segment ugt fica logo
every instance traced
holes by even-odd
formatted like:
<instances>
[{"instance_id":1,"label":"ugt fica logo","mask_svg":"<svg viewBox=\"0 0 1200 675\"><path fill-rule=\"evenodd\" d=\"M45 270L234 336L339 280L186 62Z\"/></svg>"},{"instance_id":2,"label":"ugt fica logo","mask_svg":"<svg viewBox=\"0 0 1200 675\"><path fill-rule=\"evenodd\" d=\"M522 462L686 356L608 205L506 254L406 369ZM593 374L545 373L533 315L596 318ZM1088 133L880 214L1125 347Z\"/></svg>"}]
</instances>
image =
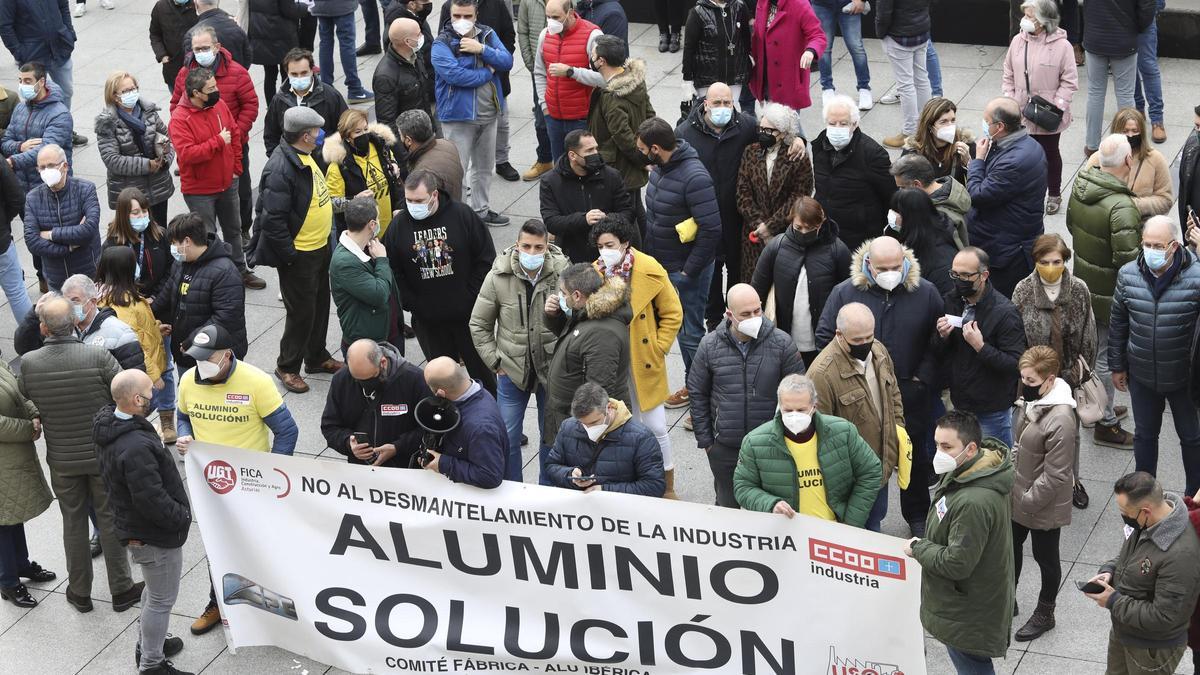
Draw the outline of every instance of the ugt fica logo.
<instances>
[{"instance_id":1,"label":"ugt fica logo","mask_svg":"<svg viewBox=\"0 0 1200 675\"><path fill-rule=\"evenodd\" d=\"M204 476L210 487L215 493L223 495L228 493L235 487L237 480L236 472L230 464L222 460L213 460L204 468Z\"/></svg>"},{"instance_id":2,"label":"ugt fica logo","mask_svg":"<svg viewBox=\"0 0 1200 675\"><path fill-rule=\"evenodd\" d=\"M899 666L891 664L885 664L872 660L861 661L855 658L839 658L836 654L835 646L831 646L827 675L904 675Z\"/></svg>"}]
</instances>

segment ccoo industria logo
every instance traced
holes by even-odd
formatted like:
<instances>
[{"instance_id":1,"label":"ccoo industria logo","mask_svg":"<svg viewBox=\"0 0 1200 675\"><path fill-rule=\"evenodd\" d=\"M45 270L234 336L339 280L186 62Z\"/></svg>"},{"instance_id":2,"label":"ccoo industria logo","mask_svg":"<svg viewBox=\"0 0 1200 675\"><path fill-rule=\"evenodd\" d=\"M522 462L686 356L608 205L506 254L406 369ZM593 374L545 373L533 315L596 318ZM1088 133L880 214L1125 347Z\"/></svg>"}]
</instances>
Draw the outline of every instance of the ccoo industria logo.
<instances>
[{"instance_id":1,"label":"ccoo industria logo","mask_svg":"<svg viewBox=\"0 0 1200 675\"><path fill-rule=\"evenodd\" d=\"M812 571L816 574L841 581L874 588L879 588L878 578L901 580L906 579L906 561L901 558L854 548L817 539L809 538L809 551Z\"/></svg>"},{"instance_id":2,"label":"ccoo industria logo","mask_svg":"<svg viewBox=\"0 0 1200 675\"><path fill-rule=\"evenodd\" d=\"M236 472L230 464L222 460L213 460L204 468L204 475L206 480L210 487L215 493L223 495L229 492L235 487L237 480Z\"/></svg>"}]
</instances>

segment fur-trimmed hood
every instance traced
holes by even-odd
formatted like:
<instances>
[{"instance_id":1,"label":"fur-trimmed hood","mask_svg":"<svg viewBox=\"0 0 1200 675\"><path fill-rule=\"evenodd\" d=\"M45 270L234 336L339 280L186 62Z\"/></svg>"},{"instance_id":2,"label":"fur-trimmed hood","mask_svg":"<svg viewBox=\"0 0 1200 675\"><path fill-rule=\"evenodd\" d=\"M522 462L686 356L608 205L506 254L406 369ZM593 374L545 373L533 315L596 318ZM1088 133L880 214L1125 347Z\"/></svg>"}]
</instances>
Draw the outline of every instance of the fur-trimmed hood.
<instances>
[{"instance_id":1,"label":"fur-trimmed hood","mask_svg":"<svg viewBox=\"0 0 1200 675\"><path fill-rule=\"evenodd\" d=\"M322 155L327 164L341 164L345 159L349 151L339 132L326 137L322 150ZM387 146L393 146L396 142L396 136L387 125L379 123L370 123L368 127L368 134L374 135Z\"/></svg>"},{"instance_id":2,"label":"fur-trimmed hood","mask_svg":"<svg viewBox=\"0 0 1200 675\"><path fill-rule=\"evenodd\" d=\"M601 288L587 298L585 306L586 314L588 319L603 319L614 315L624 306L628 306L629 296L629 287L621 276L612 276L607 278ZM631 310L628 317L624 319L627 323L632 317Z\"/></svg>"},{"instance_id":3,"label":"fur-trimmed hood","mask_svg":"<svg viewBox=\"0 0 1200 675\"><path fill-rule=\"evenodd\" d=\"M639 59L627 59L624 72L616 75L607 83L606 89L614 95L622 97L628 96L641 85L645 85L646 79L645 61Z\"/></svg>"},{"instance_id":4,"label":"fur-trimmed hood","mask_svg":"<svg viewBox=\"0 0 1200 675\"><path fill-rule=\"evenodd\" d=\"M867 240L852 254L850 274L850 279L855 288L865 291L870 289L873 284L873 279L867 269L866 259L868 250L872 240ZM914 253L910 248L902 246L904 253L906 273L903 285L905 289L911 292L917 289L921 280L921 267Z\"/></svg>"}]
</instances>

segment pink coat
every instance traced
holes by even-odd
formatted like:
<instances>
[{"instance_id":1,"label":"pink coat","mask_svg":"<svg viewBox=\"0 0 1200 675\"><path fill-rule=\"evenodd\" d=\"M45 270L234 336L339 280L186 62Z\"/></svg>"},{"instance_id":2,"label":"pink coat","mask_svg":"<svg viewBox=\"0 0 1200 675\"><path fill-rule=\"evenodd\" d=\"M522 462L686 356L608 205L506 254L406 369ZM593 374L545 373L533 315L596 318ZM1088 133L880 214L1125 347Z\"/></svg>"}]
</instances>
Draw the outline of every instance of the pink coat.
<instances>
[{"instance_id":1,"label":"pink coat","mask_svg":"<svg viewBox=\"0 0 1200 675\"><path fill-rule=\"evenodd\" d=\"M808 0L779 0L776 15L768 28L767 22L770 0L758 0L751 44L751 54L754 64L751 74L750 88L757 100L768 99L788 106L797 111L811 106L810 85L810 70L800 66L800 59L806 49L812 50L816 56L813 60L813 69L826 48L826 38L819 21ZM764 67L768 72L769 93L763 91Z\"/></svg>"},{"instance_id":2,"label":"pink coat","mask_svg":"<svg viewBox=\"0 0 1200 675\"><path fill-rule=\"evenodd\" d=\"M1031 95L1027 90L1025 79L1026 59L1026 48L1028 44L1029 80L1033 94L1039 95L1065 111L1062 124L1058 130L1041 129L1025 118L1024 125L1031 135L1059 133L1066 130L1071 120L1070 107L1073 96L1078 89L1077 71L1073 49L1063 28L1059 28L1052 34L1032 35L1022 30L1013 38L1003 62L1003 94L1016 100L1023 107Z\"/></svg>"}]
</instances>

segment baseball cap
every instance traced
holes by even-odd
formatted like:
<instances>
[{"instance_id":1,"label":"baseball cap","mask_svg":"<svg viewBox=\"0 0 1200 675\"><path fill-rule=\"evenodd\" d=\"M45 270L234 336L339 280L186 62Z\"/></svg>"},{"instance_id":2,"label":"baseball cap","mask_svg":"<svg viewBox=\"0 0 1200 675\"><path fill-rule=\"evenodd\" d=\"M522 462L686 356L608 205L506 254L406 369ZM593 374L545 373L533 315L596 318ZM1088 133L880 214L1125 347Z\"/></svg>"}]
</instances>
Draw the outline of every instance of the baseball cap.
<instances>
[{"instance_id":1,"label":"baseball cap","mask_svg":"<svg viewBox=\"0 0 1200 675\"><path fill-rule=\"evenodd\" d=\"M207 325L194 334L189 344L185 345L185 353L197 361L208 360L214 353L234 348L234 341L229 332L217 325Z\"/></svg>"}]
</instances>

